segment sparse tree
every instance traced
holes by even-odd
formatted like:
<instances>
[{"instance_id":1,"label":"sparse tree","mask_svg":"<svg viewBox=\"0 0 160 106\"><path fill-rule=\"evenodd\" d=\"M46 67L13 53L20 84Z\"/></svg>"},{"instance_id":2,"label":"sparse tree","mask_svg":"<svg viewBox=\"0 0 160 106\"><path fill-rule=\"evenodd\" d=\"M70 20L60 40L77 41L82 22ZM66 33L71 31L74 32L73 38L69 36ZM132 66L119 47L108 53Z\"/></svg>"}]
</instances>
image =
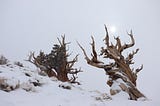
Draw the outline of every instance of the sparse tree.
<instances>
[{"instance_id":1,"label":"sparse tree","mask_svg":"<svg viewBox=\"0 0 160 106\"><path fill-rule=\"evenodd\" d=\"M86 60L88 64L95 67L104 69L104 70L109 77L107 84L111 87L110 92L111 95L114 95L121 92L122 91L126 92L129 96L130 98L128 99L133 100L137 100L138 98L145 97L137 88L136 86L137 74L142 70L143 66L143 65L139 68L135 69L131 68L131 65L134 64L133 59L134 55L140 50L138 49L135 50L137 51L133 51L125 57L123 53L123 51L133 46L134 46L135 42L132 32L128 33L131 39L131 43L127 44L122 44L120 38L118 37L113 38L116 40L116 44L110 43L109 38L109 36L106 25L105 27L106 35L104 40L105 42L106 47L101 47L101 51L100 56L103 56L103 58L109 59L113 60L113 62L106 64L98 59L98 56L95 47L95 42L93 37L91 37L92 39L91 48L92 46L91 60L88 56L84 48L78 43L79 46L82 50ZM114 86L118 86L116 87L114 89Z\"/></svg>"},{"instance_id":2,"label":"sparse tree","mask_svg":"<svg viewBox=\"0 0 160 106\"><path fill-rule=\"evenodd\" d=\"M69 53L68 55L67 45L70 43L66 43L65 40L65 36L62 36L62 40L61 41L58 37L59 44L55 44L52 49L50 53L48 54L43 53L45 52L40 51L39 55L35 57L34 54L34 52L31 52L27 61L28 61L36 65L42 71L46 72L49 77L53 76L57 78L59 80L64 82L68 82L80 84L80 83L76 81L77 77L77 73L81 72L81 69L73 68L74 64L76 63L78 59L78 55L74 56L76 57L72 59L74 60L69 61L68 58L70 55ZM71 75L71 78L69 78L69 75Z\"/></svg>"}]
</instances>

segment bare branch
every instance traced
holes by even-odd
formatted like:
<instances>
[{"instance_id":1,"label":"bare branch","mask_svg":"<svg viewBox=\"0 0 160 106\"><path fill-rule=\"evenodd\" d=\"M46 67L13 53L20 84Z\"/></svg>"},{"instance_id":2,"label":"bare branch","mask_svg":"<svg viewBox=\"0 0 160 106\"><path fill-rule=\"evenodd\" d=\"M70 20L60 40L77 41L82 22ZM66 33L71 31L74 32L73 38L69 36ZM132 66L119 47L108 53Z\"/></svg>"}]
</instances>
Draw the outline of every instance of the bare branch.
<instances>
[{"instance_id":1,"label":"bare branch","mask_svg":"<svg viewBox=\"0 0 160 106\"><path fill-rule=\"evenodd\" d=\"M87 55L83 47L77 42L77 43L83 52L83 53L88 64L89 64L98 68L103 68L107 65L101 64L99 64L92 61Z\"/></svg>"},{"instance_id":2,"label":"bare branch","mask_svg":"<svg viewBox=\"0 0 160 106\"><path fill-rule=\"evenodd\" d=\"M136 69L135 71L135 75L136 74L142 70L143 69L143 65L141 65L141 67Z\"/></svg>"},{"instance_id":3,"label":"bare branch","mask_svg":"<svg viewBox=\"0 0 160 106\"><path fill-rule=\"evenodd\" d=\"M104 40L105 40L105 44L106 44L108 48L109 46L109 37L108 30L106 26L107 25L103 25L105 26L106 36Z\"/></svg>"},{"instance_id":4,"label":"bare branch","mask_svg":"<svg viewBox=\"0 0 160 106\"><path fill-rule=\"evenodd\" d=\"M65 35L60 37L62 37L62 40L61 40L58 38L57 38L60 45L65 47L66 45L71 43L72 42L65 43Z\"/></svg>"},{"instance_id":5,"label":"bare branch","mask_svg":"<svg viewBox=\"0 0 160 106\"><path fill-rule=\"evenodd\" d=\"M116 41L116 46L115 46L119 53L120 51L120 50L122 47L122 45L119 37L114 38Z\"/></svg>"},{"instance_id":6,"label":"bare branch","mask_svg":"<svg viewBox=\"0 0 160 106\"><path fill-rule=\"evenodd\" d=\"M34 53L36 52L30 52L28 56L28 59L24 61L27 61L33 64L38 67L37 63L32 59L35 59Z\"/></svg>"},{"instance_id":7,"label":"bare branch","mask_svg":"<svg viewBox=\"0 0 160 106\"><path fill-rule=\"evenodd\" d=\"M72 74L72 78L70 79L70 83L77 83L75 84L81 85L80 82L76 81L77 78L79 78L74 76L76 75Z\"/></svg>"},{"instance_id":8,"label":"bare branch","mask_svg":"<svg viewBox=\"0 0 160 106\"><path fill-rule=\"evenodd\" d=\"M76 55L74 59L72 61L68 61L67 64L67 65L66 69L69 70L72 68L75 63L75 61L76 63L78 59L78 55Z\"/></svg>"},{"instance_id":9,"label":"bare branch","mask_svg":"<svg viewBox=\"0 0 160 106\"><path fill-rule=\"evenodd\" d=\"M132 62L133 56L138 53L139 49L136 49L136 51L132 51L132 53L130 53L126 59L126 63L129 64L134 64L134 62Z\"/></svg>"},{"instance_id":10,"label":"bare branch","mask_svg":"<svg viewBox=\"0 0 160 106\"><path fill-rule=\"evenodd\" d=\"M80 67L80 69L75 68L77 69L72 69L75 71L70 71L67 73L72 74L76 74L80 72L83 72Z\"/></svg>"},{"instance_id":11,"label":"bare branch","mask_svg":"<svg viewBox=\"0 0 160 106\"><path fill-rule=\"evenodd\" d=\"M91 47L92 45L92 51L91 55L92 57L91 61L93 61L95 63L104 63L100 61L97 59L97 53L95 49L95 42L93 36L91 36L92 40Z\"/></svg>"},{"instance_id":12,"label":"bare branch","mask_svg":"<svg viewBox=\"0 0 160 106\"><path fill-rule=\"evenodd\" d=\"M57 38L60 45L62 45L62 44L59 38Z\"/></svg>"},{"instance_id":13,"label":"bare branch","mask_svg":"<svg viewBox=\"0 0 160 106\"><path fill-rule=\"evenodd\" d=\"M70 83L77 83L79 85L81 84L77 81L75 80L79 77L75 77L75 75L76 75L80 72L82 72L81 67L78 71L78 69L74 69L74 71L71 71L67 73L72 74L72 76L70 80L69 79Z\"/></svg>"},{"instance_id":14,"label":"bare branch","mask_svg":"<svg viewBox=\"0 0 160 106\"><path fill-rule=\"evenodd\" d=\"M82 50L86 60L88 61L86 62L91 61L87 55L85 50L84 49L79 43L78 41L77 43L78 45L81 49Z\"/></svg>"},{"instance_id":15,"label":"bare branch","mask_svg":"<svg viewBox=\"0 0 160 106\"><path fill-rule=\"evenodd\" d=\"M134 46L135 42L134 37L133 39L132 29L130 33L127 34L129 35L131 39L131 43L129 44L124 44L120 49L120 53L125 49L129 48L133 46Z\"/></svg>"}]
</instances>

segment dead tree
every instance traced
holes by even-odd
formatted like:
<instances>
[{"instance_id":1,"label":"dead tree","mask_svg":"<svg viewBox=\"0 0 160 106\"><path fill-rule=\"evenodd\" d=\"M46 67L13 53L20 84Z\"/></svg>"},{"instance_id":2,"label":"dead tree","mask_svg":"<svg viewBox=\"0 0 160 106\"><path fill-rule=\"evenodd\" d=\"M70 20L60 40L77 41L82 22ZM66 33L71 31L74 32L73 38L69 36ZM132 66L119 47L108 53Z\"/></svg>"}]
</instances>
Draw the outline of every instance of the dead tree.
<instances>
[{"instance_id":1,"label":"dead tree","mask_svg":"<svg viewBox=\"0 0 160 106\"><path fill-rule=\"evenodd\" d=\"M137 74L142 70L143 66L143 65L139 68L135 69L131 69L131 65L134 64L133 59L134 55L139 51L139 49L135 49L137 50L132 52L127 56L126 57L121 53L126 49L131 47L134 46L135 42L132 32L128 33L131 39L131 43L127 44L122 44L120 38L118 37L113 38L116 40L116 44L114 44L110 43L109 38L109 36L106 25L105 27L106 35L104 40L105 42L106 47L101 47L101 51L100 56L103 56L103 58L107 58L113 60L114 60L114 62L107 64L99 60L98 61L98 56L95 47L95 42L93 37L91 37L92 39L91 47L92 47L91 59L88 57L86 52L84 48L78 43L79 46L82 50L86 60L88 64L95 67L104 69L107 75L109 75L109 80L108 78L107 84L111 87L110 92L111 95L114 95L121 92L122 91L126 92L129 96L130 98L128 99L133 100L137 100L138 98L145 97L137 88L136 86ZM118 87L114 88L115 85L118 85Z\"/></svg>"},{"instance_id":2,"label":"dead tree","mask_svg":"<svg viewBox=\"0 0 160 106\"><path fill-rule=\"evenodd\" d=\"M40 51L39 55L35 57L34 52L31 52L27 61L31 62L32 63L37 66L40 70L45 72L50 77L54 76L55 77L59 80L63 82L68 82L80 84L80 83L76 81L77 77L77 73L81 72L81 70L76 68L73 68L74 64L76 63L78 59L78 55L74 56L76 57L72 59L74 60L69 61L68 58L70 55L69 53L68 55L67 45L68 43L65 42L65 36L62 36L62 40L61 41L58 37L59 44L55 44L52 49L50 53L48 54L44 54L44 52ZM69 78L69 73L71 76L71 78Z\"/></svg>"}]
</instances>

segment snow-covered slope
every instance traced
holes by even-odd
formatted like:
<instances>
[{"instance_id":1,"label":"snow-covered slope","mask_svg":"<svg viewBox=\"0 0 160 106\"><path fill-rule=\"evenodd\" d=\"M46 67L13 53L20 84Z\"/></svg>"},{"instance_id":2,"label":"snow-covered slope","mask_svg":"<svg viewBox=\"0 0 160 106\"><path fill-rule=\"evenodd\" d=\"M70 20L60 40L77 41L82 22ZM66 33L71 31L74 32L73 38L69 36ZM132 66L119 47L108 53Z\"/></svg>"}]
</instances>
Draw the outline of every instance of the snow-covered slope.
<instances>
[{"instance_id":1,"label":"snow-covered slope","mask_svg":"<svg viewBox=\"0 0 160 106\"><path fill-rule=\"evenodd\" d=\"M56 78L50 78L46 76L40 75L36 69L24 66L25 67L21 67L12 63L8 63L7 65L0 65L0 83L1 81L0 88L1 88L0 93L0 106L121 106L158 106L160 102L156 102L151 100L143 101L135 101L127 100L123 99L123 95L115 95L117 96L111 98L108 94L97 89L93 90L87 90L89 89L82 85L72 85L69 83L64 83L59 81L58 82Z\"/></svg>"}]
</instances>

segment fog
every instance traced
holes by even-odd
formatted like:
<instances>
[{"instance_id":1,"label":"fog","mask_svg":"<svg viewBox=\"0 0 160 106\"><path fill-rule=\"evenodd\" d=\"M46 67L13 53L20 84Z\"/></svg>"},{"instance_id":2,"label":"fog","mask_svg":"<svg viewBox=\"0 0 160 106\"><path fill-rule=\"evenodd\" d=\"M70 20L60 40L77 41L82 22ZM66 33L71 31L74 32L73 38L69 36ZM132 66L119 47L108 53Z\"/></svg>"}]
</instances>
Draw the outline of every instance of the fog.
<instances>
[{"instance_id":1,"label":"fog","mask_svg":"<svg viewBox=\"0 0 160 106\"><path fill-rule=\"evenodd\" d=\"M29 52L32 51L36 51L37 53L41 50L47 53L51 50L53 44L57 42L57 37L60 37L65 34L67 42L72 42L69 46L71 52L73 52L73 55L80 54L78 66L84 67L88 67L83 59L83 55L76 42L77 41L81 43L90 55L90 36L93 35L96 41L96 46L98 50L103 44L103 39L105 35L104 25L105 23L108 27L112 26L116 26L116 33L110 33L111 37L116 36L120 36L123 42L129 42L129 38L126 32L129 32L132 28L136 42L135 48L129 50L127 53L132 50L136 48L140 48L140 52L135 56L136 66L141 66L139 65L144 64L144 68L140 75L141 82L146 82L143 84L147 87L151 85L152 87L157 85L154 83L160 80L157 80L159 72L160 58L160 50L159 46L160 44L159 40L160 36L160 0L78 0L25 0L0 0L0 53L12 60L22 60L26 59ZM149 92L148 95L153 95L160 87L155 87L153 92L150 92L150 90L142 87L142 88ZM142 78L145 77L145 79Z\"/></svg>"}]
</instances>

